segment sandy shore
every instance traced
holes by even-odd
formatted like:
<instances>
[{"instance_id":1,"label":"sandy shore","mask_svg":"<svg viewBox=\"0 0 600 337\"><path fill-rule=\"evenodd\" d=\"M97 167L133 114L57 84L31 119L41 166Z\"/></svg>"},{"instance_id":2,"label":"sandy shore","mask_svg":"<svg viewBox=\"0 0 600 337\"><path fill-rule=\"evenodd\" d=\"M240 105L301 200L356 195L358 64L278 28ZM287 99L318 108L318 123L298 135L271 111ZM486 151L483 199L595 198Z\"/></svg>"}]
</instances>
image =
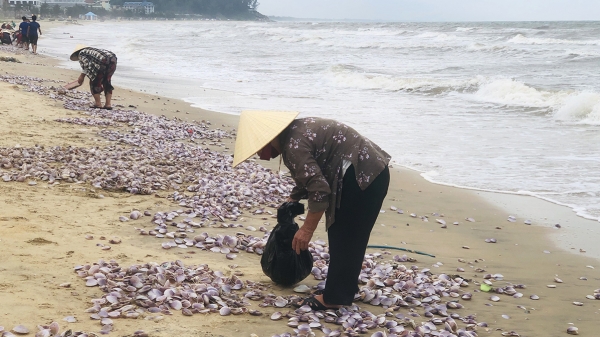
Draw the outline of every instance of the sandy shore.
<instances>
[{"instance_id":1,"label":"sandy shore","mask_svg":"<svg viewBox=\"0 0 600 337\"><path fill-rule=\"evenodd\" d=\"M561 230L552 228L553 216L562 212L563 208L545 203L547 223L535 219L531 227L522 222L531 212L511 202L493 202L475 192L431 184L412 171L396 168L392 174L392 185L370 240L371 244L404 247L435 254L436 258L412 255L418 262L405 264L432 269L433 273L459 274L470 281L470 286L461 290L473 293L472 301L461 301L465 308L454 311L463 316L476 314L478 322L487 322L488 328L478 327L478 335L501 336L502 332L514 330L522 336L562 336L571 322L578 327L581 335L595 337L600 310L600 301L585 299L599 287L600 263L586 254L560 248L550 237ZM101 324L89 318L85 310L91 306L91 299L103 296L99 288L86 286L73 270L73 266L113 259L124 267L135 264L181 260L188 264L208 264L212 269L232 274L231 263L220 254L198 250L162 249L158 239L139 235L135 228L153 229L150 216L136 221L120 222L118 216L127 216L133 210L166 211L181 208L164 198L98 190L86 185L64 182L55 186L40 181L32 186L25 182L0 182L0 199L3 205L0 215L0 260L0 325L8 329L22 323L34 331L36 325L57 321L63 328L98 332ZM100 127L75 125L55 122L56 118L78 116L78 112L64 109L61 103L48 97L25 91L23 86L0 82L0 147L30 147L40 143L46 146L104 146L97 140ZM148 320L148 314L135 319L116 319L111 335L126 336L141 328L152 336L249 336L252 332L261 337L291 331L284 321L272 321L268 318L275 308L259 308L254 303L251 308L263 310L264 315L257 317L247 315L222 317L217 314L185 316L178 312L159 320ZM152 114L185 120L208 121L215 127L231 131L237 124L236 117L190 107L184 102L117 88L113 103ZM3 74L29 76L68 82L79 74L54 67L55 61L39 56L0 52L0 56L16 56L22 63L0 63ZM498 303L489 301L490 294L475 291L484 274L503 274L504 280L493 282L499 287L512 283L527 285L519 299L503 295ZM234 262L247 279L271 285L270 292L279 295L291 295L293 291L273 285L262 273L257 254L240 253ZM241 222L245 225L272 227L276 221L246 214ZM100 236L121 238L122 242L104 251L97 244L107 244ZM238 231L208 226L204 230L212 235ZM222 145L213 148L232 153L232 140L224 139ZM382 308L360 303L364 310L380 313ZM326 239L326 232L320 227L314 238ZM311 286L319 283L310 276L302 283ZM67 316L76 316L78 321L71 324L62 320ZM517 222L507 222L508 215L517 215ZM485 243L487 238L496 238L497 244ZM448 224L445 229L436 219L443 219ZM533 293L541 298L536 301L528 299ZM392 206L404 211L403 215L391 210ZM276 168L277 163L271 161L267 167ZM417 317L417 323L426 321L426 317ZM562 279L564 283L555 283L554 277ZM568 242L578 251L577 242ZM574 301L582 302L583 306L572 305ZM408 314L407 307L398 311Z\"/></svg>"}]
</instances>

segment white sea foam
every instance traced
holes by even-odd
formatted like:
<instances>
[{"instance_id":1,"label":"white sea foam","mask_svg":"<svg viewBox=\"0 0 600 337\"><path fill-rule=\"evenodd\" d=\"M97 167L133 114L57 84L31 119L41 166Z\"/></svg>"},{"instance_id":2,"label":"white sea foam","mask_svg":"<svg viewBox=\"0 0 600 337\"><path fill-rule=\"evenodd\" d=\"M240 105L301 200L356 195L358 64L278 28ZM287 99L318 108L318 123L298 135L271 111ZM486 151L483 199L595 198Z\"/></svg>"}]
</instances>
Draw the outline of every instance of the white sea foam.
<instances>
[{"instance_id":1,"label":"white sea foam","mask_svg":"<svg viewBox=\"0 0 600 337\"><path fill-rule=\"evenodd\" d=\"M555 112L554 117L558 120L570 122L577 122L589 124L600 124L600 94L591 92L583 92L569 97L565 99L563 105Z\"/></svg>"},{"instance_id":2,"label":"white sea foam","mask_svg":"<svg viewBox=\"0 0 600 337\"><path fill-rule=\"evenodd\" d=\"M483 79L479 77L465 80L461 80L457 79L453 80L419 77L399 77L385 74L367 73L363 69L341 65L335 65L330 70L331 80L338 86L362 89L394 91L400 91L404 90L413 91L434 91L438 92L445 91L461 91L470 88L477 87Z\"/></svg>"},{"instance_id":3,"label":"white sea foam","mask_svg":"<svg viewBox=\"0 0 600 337\"><path fill-rule=\"evenodd\" d=\"M510 79L498 79L486 84L482 85L474 95L475 99L499 104L514 105L518 105L532 107L552 107L558 105L566 98L568 94L564 92L553 92L535 89L521 82Z\"/></svg>"},{"instance_id":4,"label":"white sea foam","mask_svg":"<svg viewBox=\"0 0 600 337\"><path fill-rule=\"evenodd\" d=\"M571 40L551 38L540 38L526 37L522 34L518 34L509 40L509 42L517 44L545 45L559 44L564 45L600 45L600 40Z\"/></svg>"},{"instance_id":5,"label":"white sea foam","mask_svg":"<svg viewBox=\"0 0 600 337\"><path fill-rule=\"evenodd\" d=\"M417 38L423 38L432 39L438 41L453 41L458 39L459 38L455 35L450 35L445 33L435 32L426 32L417 36Z\"/></svg>"}]
</instances>

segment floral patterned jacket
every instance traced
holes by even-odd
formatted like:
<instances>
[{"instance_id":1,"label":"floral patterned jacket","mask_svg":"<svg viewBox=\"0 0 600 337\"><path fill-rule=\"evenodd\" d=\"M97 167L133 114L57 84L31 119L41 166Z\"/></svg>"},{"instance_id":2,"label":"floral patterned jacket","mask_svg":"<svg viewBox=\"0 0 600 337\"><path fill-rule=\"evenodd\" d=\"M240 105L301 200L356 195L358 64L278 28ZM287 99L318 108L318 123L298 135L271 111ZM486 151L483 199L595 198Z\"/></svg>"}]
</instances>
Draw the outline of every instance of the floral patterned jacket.
<instances>
[{"instance_id":1,"label":"floral patterned jacket","mask_svg":"<svg viewBox=\"0 0 600 337\"><path fill-rule=\"evenodd\" d=\"M308 199L308 208L310 212L326 211L326 229L332 225L335 219L335 209L339 207L341 199L344 160L349 161L354 167L358 184L362 190L366 189L370 184L387 166L391 157L379 147L350 127L334 120L318 118L306 118L294 120L282 133L280 137L283 161L296 184L290 195L295 200Z\"/></svg>"}]
</instances>

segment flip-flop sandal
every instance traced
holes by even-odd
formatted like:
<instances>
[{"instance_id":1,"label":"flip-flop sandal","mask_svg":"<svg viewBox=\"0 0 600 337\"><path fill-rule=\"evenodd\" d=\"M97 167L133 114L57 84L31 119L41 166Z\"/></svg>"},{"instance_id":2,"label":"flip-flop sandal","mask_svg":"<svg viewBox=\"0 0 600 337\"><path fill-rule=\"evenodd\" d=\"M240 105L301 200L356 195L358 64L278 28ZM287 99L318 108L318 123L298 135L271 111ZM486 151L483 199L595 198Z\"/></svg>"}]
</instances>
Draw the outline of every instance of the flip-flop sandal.
<instances>
[{"instance_id":1,"label":"flip-flop sandal","mask_svg":"<svg viewBox=\"0 0 600 337\"><path fill-rule=\"evenodd\" d=\"M300 302L296 302L292 304L293 306L297 307L301 307L305 305L309 306L313 311L324 311L329 309L331 308L326 307L313 296L309 296Z\"/></svg>"},{"instance_id":2,"label":"flip-flop sandal","mask_svg":"<svg viewBox=\"0 0 600 337\"><path fill-rule=\"evenodd\" d=\"M92 105L89 105L89 108L96 109L101 109L104 107Z\"/></svg>"},{"instance_id":3,"label":"flip-flop sandal","mask_svg":"<svg viewBox=\"0 0 600 337\"><path fill-rule=\"evenodd\" d=\"M114 108L110 107L103 107L102 109L108 110L112 110Z\"/></svg>"}]
</instances>

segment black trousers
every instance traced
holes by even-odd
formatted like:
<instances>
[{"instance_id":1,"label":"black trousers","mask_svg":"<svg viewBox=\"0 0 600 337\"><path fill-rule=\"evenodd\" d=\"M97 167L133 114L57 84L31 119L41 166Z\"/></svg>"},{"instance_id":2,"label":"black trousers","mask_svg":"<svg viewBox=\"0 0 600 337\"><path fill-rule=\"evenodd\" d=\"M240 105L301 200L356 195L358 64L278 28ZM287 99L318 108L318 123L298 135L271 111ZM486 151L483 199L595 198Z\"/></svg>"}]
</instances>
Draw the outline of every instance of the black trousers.
<instances>
[{"instance_id":1,"label":"black trousers","mask_svg":"<svg viewBox=\"0 0 600 337\"><path fill-rule=\"evenodd\" d=\"M335 220L328 230L330 262L327 275L326 285L324 291L324 301L330 305L351 305L355 295L358 291L358 278L362 268L362 264L372 229L380 212L383 201L388 191L390 176L387 166L365 190L361 190L356 180L354 167L350 165L344 176L340 206L336 211Z\"/></svg>"}]
</instances>

